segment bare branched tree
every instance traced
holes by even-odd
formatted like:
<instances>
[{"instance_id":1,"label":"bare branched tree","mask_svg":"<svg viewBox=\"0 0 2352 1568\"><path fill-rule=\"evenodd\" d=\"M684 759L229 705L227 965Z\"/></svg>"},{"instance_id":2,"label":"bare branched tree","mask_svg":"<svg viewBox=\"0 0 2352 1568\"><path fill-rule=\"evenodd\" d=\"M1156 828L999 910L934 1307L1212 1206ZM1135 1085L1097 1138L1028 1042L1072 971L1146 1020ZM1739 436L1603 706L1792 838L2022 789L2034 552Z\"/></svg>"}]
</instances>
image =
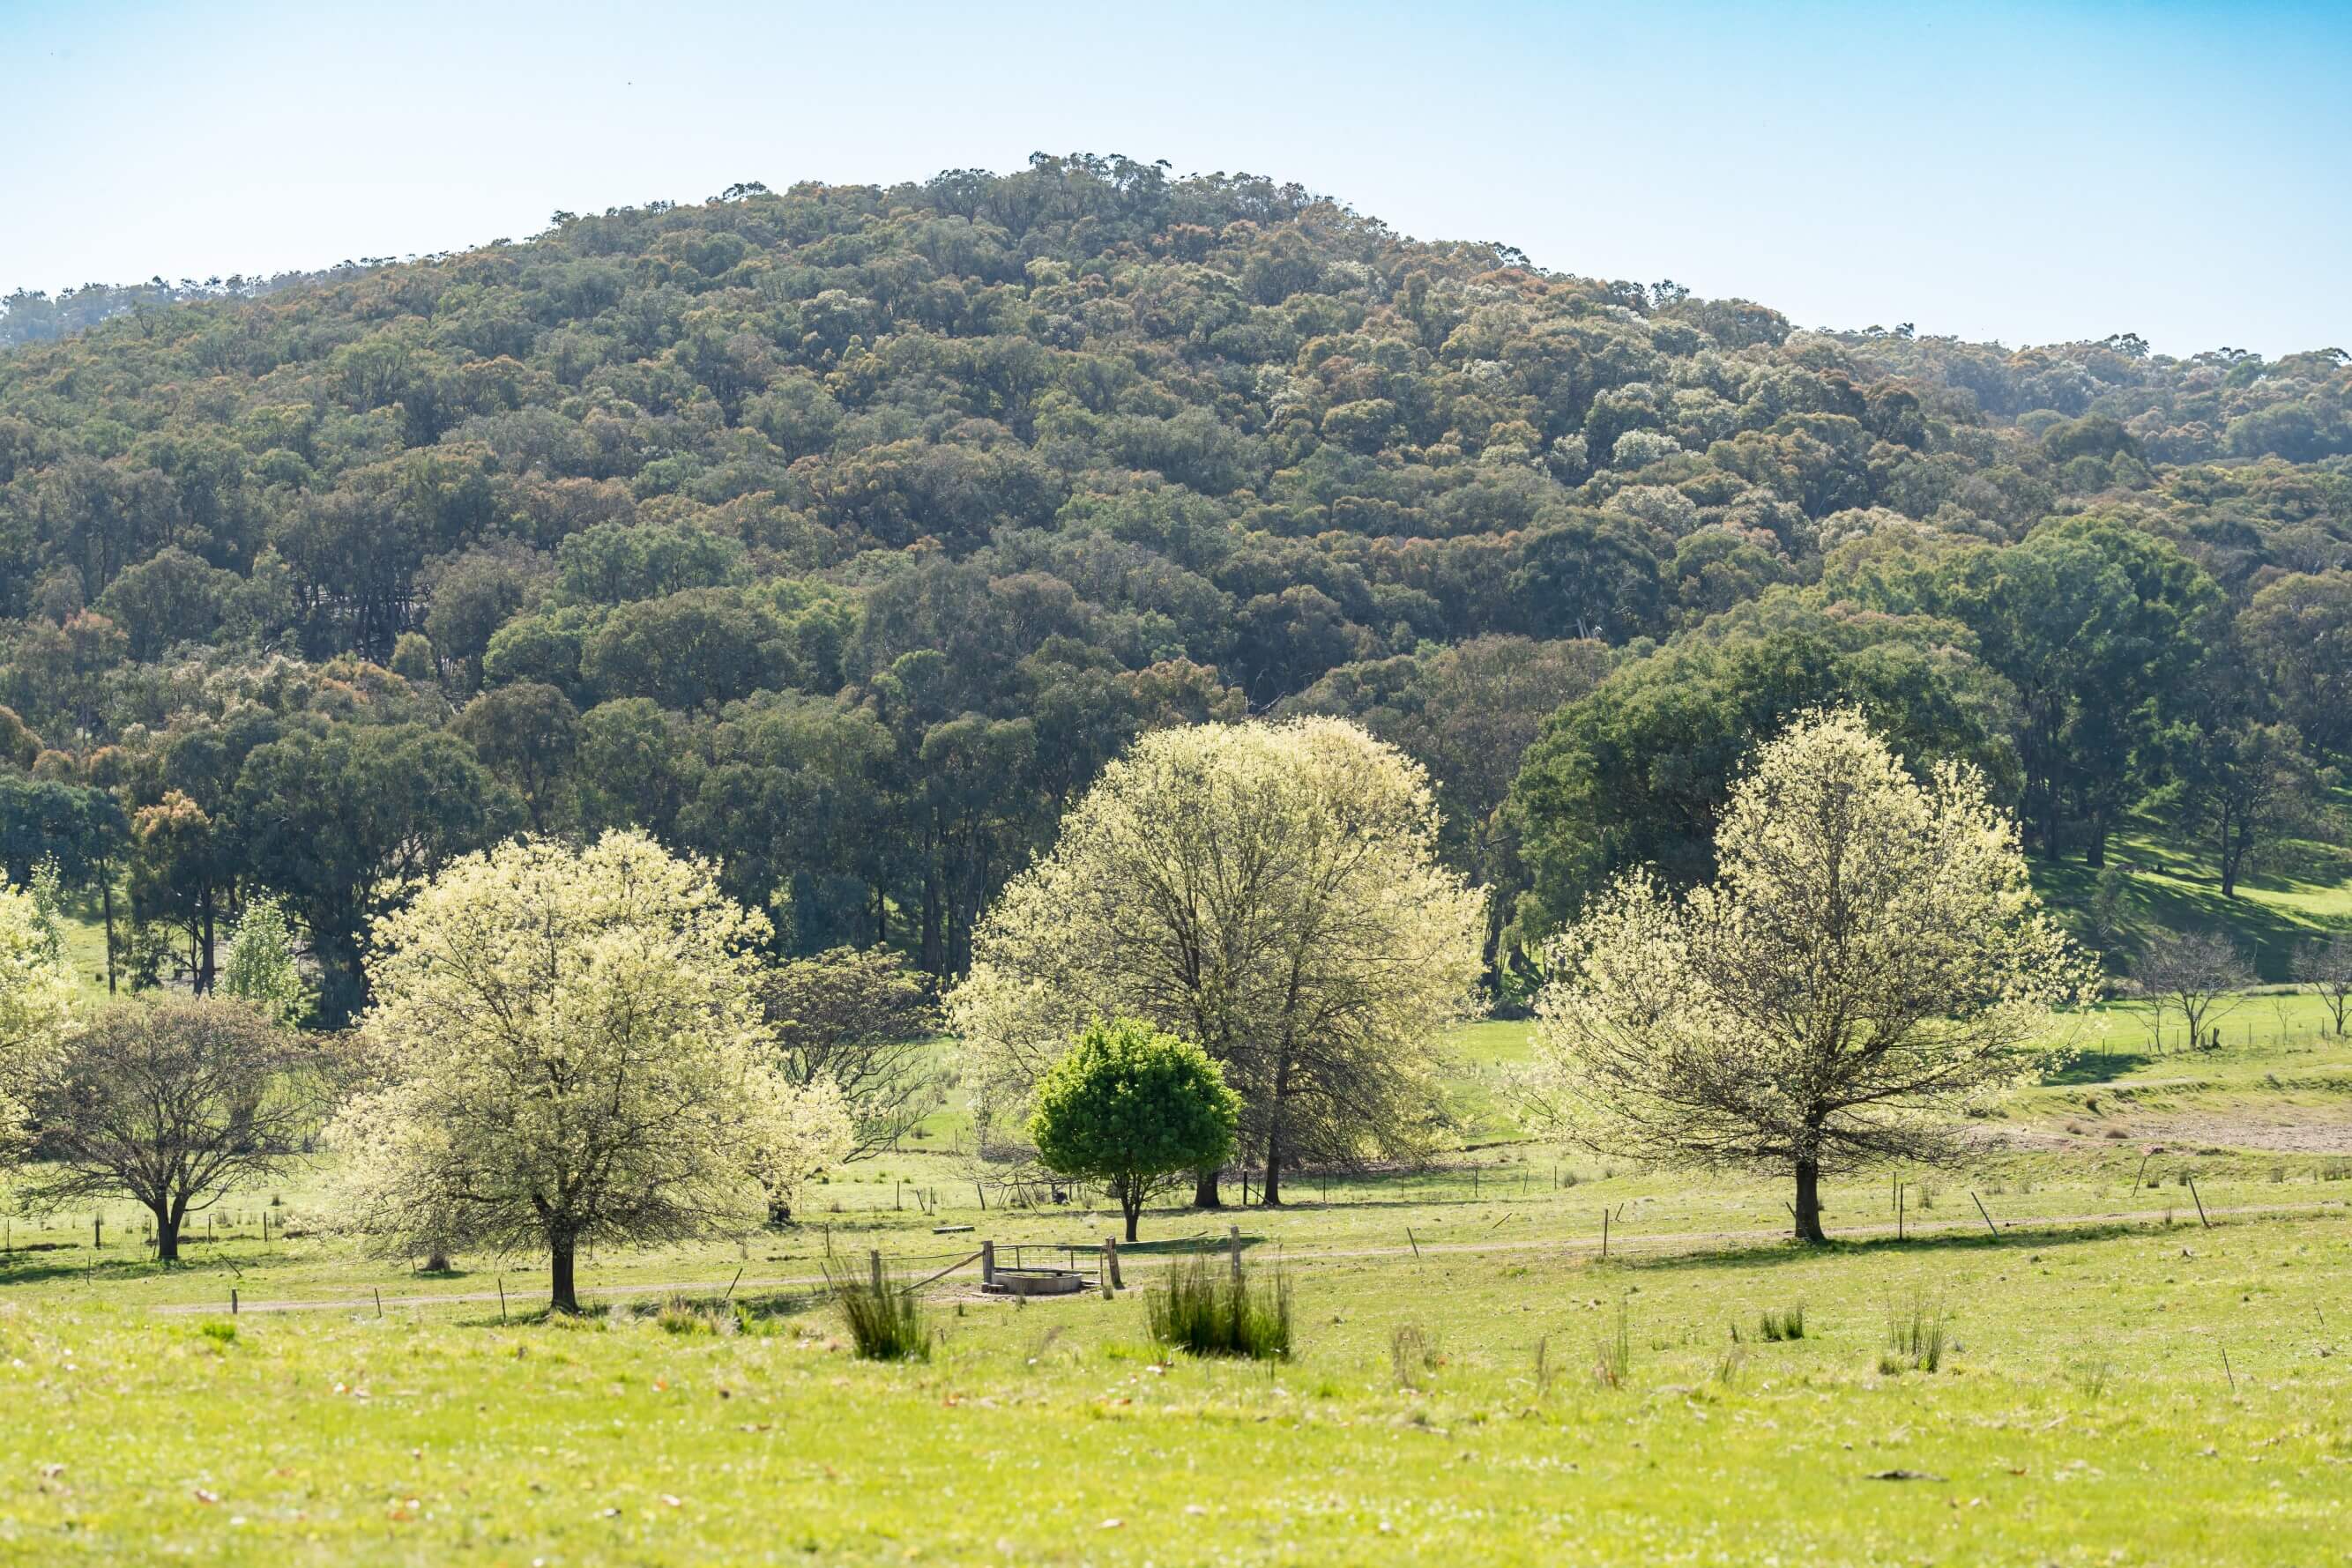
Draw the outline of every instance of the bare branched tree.
<instances>
[{"instance_id":1,"label":"bare branched tree","mask_svg":"<svg viewBox=\"0 0 2352 1568\"><path fill-rule=\"evenodd\" d=\"M184 1223L235 1189L281 1175L319 1111L309 1055L299 1040L235 999L204 999L116 1004L69 1040L62 1064L37 1101L41 1145L52 1160L28 1176L25 1195L35 1207L50 1207L88 1198L127 1196L153 1214L159 1260L176 1261Z\"/></svg>"},{"instance_id":2,"label":"bare branched tree","mask_svg":"<svg viewBox=\"0 0 2352 1568\"><path fill-rule=\"evenodd\" d=\"M2317 991L2331 1015L2336 1035L2347 1034L2347 1013L2352 1013L2352 933L2338 933L2326 940L2313 939L2298 946L2294 957L2294 978Z\"/></svg>"},{"instance_id":3,"label":"bare branched tree","mask_svg":"<svg viewBox=\"0 0 2352 1568\"><path fill-rule=\"evenodd\" d=\"M2241 949L2227 937L2214 931L2163 932L2147 940L2135 966L2135 977L2158 1008L2159 1032L2163 1009L2177 1009L2183 1016L2191 1045L2211 1050L2219 1041L2214 1027L2240 1003L2256 977Z\"/></svg>"}]
</instances>

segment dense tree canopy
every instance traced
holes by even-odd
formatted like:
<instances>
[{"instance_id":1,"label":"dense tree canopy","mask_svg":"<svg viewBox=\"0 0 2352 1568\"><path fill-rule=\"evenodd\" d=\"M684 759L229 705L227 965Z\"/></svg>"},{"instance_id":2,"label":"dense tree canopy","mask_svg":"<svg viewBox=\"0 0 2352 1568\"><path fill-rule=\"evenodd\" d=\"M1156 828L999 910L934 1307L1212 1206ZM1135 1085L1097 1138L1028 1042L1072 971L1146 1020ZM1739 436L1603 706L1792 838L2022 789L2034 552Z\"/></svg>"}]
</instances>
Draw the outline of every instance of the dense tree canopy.
<instances>
[{"instance_id":1,"label":"dense tree canopy","mask_svg":"<svg viewBox=\"0 0 2352 1568\"><path fill-rule=\"evenodd\" d=\"M1009 175L955 169L918 185L742 185L706 203L562 214L531 241L304 277L11 296L0 329L0 848L13 882L43 852L108 898L134 873L134 946L201 979L247 896L276 894L326 969L320 1016L343 1019L366 998L360 933L411 878L524 826L553 835L632 826L719 862L729 894L770 914L781 949L888 944L939 976L965 969L981 911L1048 843L1066 803L1140 733L1276 708L1355 716L1433 769L1448 864L1498 889L1490 970L1519 890L1552 922L1629 858L1690 875L1731 756L1797 704L1855 699L1915 757L1974 757L2046 853L2100 855L2118 816L2166 782L2178 684L2235 618L2263 690L2250 724L2294 726L2321 761L2343 757L2344 589L2352 555L2352 371L2341 351L2160 357L2133 336L2019 350L1898 332L1801 330L1764 305L1543 270L1507 246L1417 241L1298 185L1108 158L1042 156ZM1643 727L1697 745L1687 781L1619 757ZM1515 800L1506 786L1546 712L1567 702Z\"/></svg>"}]
</instances>

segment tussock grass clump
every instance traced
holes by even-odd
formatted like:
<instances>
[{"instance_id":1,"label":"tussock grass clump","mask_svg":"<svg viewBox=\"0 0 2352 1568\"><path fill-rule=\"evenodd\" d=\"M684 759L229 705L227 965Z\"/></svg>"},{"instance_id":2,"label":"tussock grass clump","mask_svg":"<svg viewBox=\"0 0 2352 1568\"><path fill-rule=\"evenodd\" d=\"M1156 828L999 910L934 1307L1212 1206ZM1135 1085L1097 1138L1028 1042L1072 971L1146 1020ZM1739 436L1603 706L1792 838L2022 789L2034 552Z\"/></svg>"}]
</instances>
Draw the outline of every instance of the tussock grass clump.
<instances>
[{"instance_id":1,"label":"tussock grass clump","mask_svg":"<svg viewBox=\"0 0 2352 1568\"><path fill-rule=\"evenodd\" d=\"M1948 1349L1948 1315L1942 1305L1921 1293L1914 1295L1907 1302L1892 1305L1889 1310L1887 1352L1880 1357L1880 1373L1893 1375L1907 1368L1929 1373L1937 1372Z\"/></svg>"},{"instance_id":2,"label":"tussock grass clump","mask_svg":"<svg viewBox=\"0 0 2352 1568\"><path fill-rule=\"evenodd\" d=\"M1800 1301L1790 1307L1779 1310L1767 1309L1759 1315L1759 1336L1766 1342L1777 1342L1800 1340L1805 1337L1805 1302Z\"/></svg>"},{"instance_id":3,"label":"tussock grass clump","mask_svg":"<svg viewBox=\"0 0 2352 1568\"><path fill-rule=\"evenodd\" d=\"M1629 1378L1632 1360L1632 1343L1629 1298L1621 1296L1618 1302L1612 1333L1597 1340L1594 1375L1596 1383L1605 1388L1615 1389L1624 1386Z\"/></svg>"},{"instance_id":4,"label":"tussock grass clump","mask_svg":"<svg viewBox=\"0 0 2352 1568\"><path fill-rule=\"evenodd\" d=\"M929 1360L933 1342L919 1299L886 1275L878 1281L855 1269L828 1262L825 1267L826 1278L843 1313L856 1355L864 1360Z\"/></svg>"},{"instance_id":5,"label":"tussock grass clump","mask_svg":"<svg viewBox=\"0 0 2352 1568\"><path fill-rule=\"evenodd\" d=\"M1230 1272L1213 1266L1210 1259L1201 1257L1171 1265L1163 1285L1147 1293L1147 1322L1151 1339L1161 1346L1196 1355L1226 1355L1262 1359L1288 1357L1292 1347L1293 1311L1292 1286L1286 1272L1277 1270L1260 1281L1247 1269Z\"/></svg>"},{"instance_id":6,"label":"tussock grass clump","mask_svg":"<svg viewBox=\"0 0 2352 1568\"><path fill-rule=\"evenodd\" d=\"M740 1333L743 1325L740 1314L722 1306L700 1306L684 1300L675 1298L663 1305L654 1318L660 1330L676 1336L725 1335Z\"/></svg>"},{"instance_id":7,"label":"tussock grass clump","mask_svg":"<svg viewBox=\"0 0 2352 1568\"><path fill-rule=\"evenodd\" d=\"M2105 1356L2082 1359L2071 1364L2068 1369L2068 1379L2088 1402L2095 1404L2104 1397L2114 1385L2116 1375L2113 1363Z\"/></svg>"},{"instance_id":8,"label":"tussock grass clump","mask_svg":"<svg viewBox=\"0 0 2352 1568\"><path fill-rule=\"evenodd\" d=\"M1433 1371L1442 1363L1434 1343L1417 1324L1398 1327L1391 1334L1391 1360L1395 1379L1401 1387L1413 1389L1419 1386L1419 1373L1424 1370Z\"/></svg>"}]
</instances>

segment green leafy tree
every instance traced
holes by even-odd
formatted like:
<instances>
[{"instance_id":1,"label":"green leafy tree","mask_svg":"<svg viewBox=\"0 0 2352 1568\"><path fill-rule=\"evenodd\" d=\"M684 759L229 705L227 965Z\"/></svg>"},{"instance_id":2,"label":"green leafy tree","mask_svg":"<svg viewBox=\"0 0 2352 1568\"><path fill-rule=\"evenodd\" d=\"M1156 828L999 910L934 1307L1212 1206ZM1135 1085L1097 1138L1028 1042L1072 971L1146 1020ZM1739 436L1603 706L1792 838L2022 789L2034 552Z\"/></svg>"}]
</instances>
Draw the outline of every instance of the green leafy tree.
<instances>
[{"instance_id":1,"label":"green leafy tree","mask_svg":"<svg viewBox=\"0 0 2352 1568\"><path fill-rule=\"evenodd\" d=\"M1039 1081L1027 1131L1047 1168L1074 1178L1103 1181L1121 1206L1127 1240L1136 1240L1140 1211L1149 1193L1177 1173L1220 1166L1233 1151L1241 1103L1218 1067L1199 1046L1130 1018L1090 1023Z\"/></svg>"},{"instance_id":2,"label":"green leafy tree","mask_svg":"<svg viewBox=\"0 0 2352 1568\"><path fill-rule=\"evenodd\" d=\"M2221 600L2214 581L2168 543L2109 518L2075 517L2046 524L2016 548L1967 551L1936 571L1932 591L1939 609L1976 632L1984 660L2012 685L2023 710L2017 732L2023 779L2022 816L2045 856L2058 857L2069 825L2080 824L2086 863L2103 865L2106 836L2142 790L2163 774L2158 746L2164 723L2179 712Z\"/></svg>"},{"instance_id":3,"label":"green leafy tree","mask_svg":"<svg viewBox=\"0 0 2352 1568\"><path fill-rule=\"evenodd\" d=\"M1669 887L1695 885L1712 871L1717 828L1744 759L1801 713L1832 701L1853 704L1923 768L1937 758L1970 760L1996 781L2013 776L2013 761L2000 727L2001 684L1949 642L1958 629L1923 617L1863 633L1815 611L1792 612L1785 623L1735 627L1716 637L1690 639L1617 670L1585 697L1558 711L1528 750L1511 795L1534 899L1517 916L1523 943L1572 918L1593 893L1624 872L1646 866Z\"/></svg>"},{"instance_id":4,"label":"green leafy tree","mask_svg":"<svg viewBox=\"0 0 2352 1568\"><path fill-rule=\"evenodd\" d=\"M513 832L524 820L522 803L481 765L469 747L452 735L407 725L345 725L317 733L306 729L257 748L247 759L236 784L236 813L247 874L278 894L303 925L321 972L320 1022L331 1027L346 1019L365 999L362 938L369 922L450 860Z\"/></svg>"},{"instance_id":5,"label":"green leafy tree","mask_svg":"<svg viewBox=\"0 0 2352 1568\"><path fill-rule=\"evenodd\" d=\"M2239 632L2274 691L2283 716L2323 758L2342 762L2352 755L2352 570L2284 575L2262 587L2238 619Z\"/></svg>"}]
</instances>

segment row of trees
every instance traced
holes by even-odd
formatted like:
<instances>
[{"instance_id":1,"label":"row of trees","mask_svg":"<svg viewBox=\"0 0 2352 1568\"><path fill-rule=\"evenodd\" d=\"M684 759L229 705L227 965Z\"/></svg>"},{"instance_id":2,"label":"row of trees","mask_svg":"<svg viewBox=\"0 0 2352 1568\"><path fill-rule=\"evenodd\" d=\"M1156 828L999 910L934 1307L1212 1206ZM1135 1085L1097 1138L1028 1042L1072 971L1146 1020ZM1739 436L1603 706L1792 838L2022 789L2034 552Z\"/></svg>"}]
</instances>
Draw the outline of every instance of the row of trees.
<instances>
[{"instance_id":1,"label":"row of trees","mask_svg":"<svg viewBox=\"0 0 2352 1568\"><path fill-rule=\"evenodd\" d=\"M794 1194L824 1166L891 1145L934 1101L936 1083L914 1067L933 1019L925 988L887 956L846 952L776 969L762 964L764 917L728 900L708 863L675 858L643 834L612 832L584 849L525 838L456 862L371 927L381 967L378 997L353 1033L324 1042L289 1029L299 977L274 910L249 909L216 996L115 1003L84 1018L61 960L55 914L31 894L0 890L0 1140L19 1171L19 1196L38 1207L124 1193L151 1208L160 1260L174 1261L185 1220L237 1187L278 1175L321 1128L342 1182L341 1220L386 1253L441 1258L461 1249L546 1251L557 1308L577 1309L575 1258L585 1244L657 1241L790 1217Z\"/></svg>"},{"instance_id":2,"label":"row of trees","mask_svg":"<svg viewBox=\"0 0 2352 1568\"><path fill-rule=\"evenodd\" d=\"M279 1166L299 1132L324 1114L351 1225L390 1253L545 1250L557 1308L577 1309L576 1258L586 1244L668 1241L781 1218L817 1170L896 1138L924 1100L926 998L904 971L873 952L767 967L762 915L730 901L710 864L673 856L645 833L610 832L585 848L528 836L456 861L373 925L377 998L342 1049L320 1052L283 1028L297 977L280 919L259 908L233 943L225 998L117 1006L86 1025L75 1017L53 909L32 894L0 893L0 1100L15 1150L47 1155L26 1190L42 1202L126 1189L152 1207L166 1260L190 1210ZM1438 1036L1475 1009L1484 895L1441 865L1433 792L1412 760L1348 723L1320 718L1166 731L1139 743L1073 808L1055 852L1018 880L982 924L974 968L949 1000L982 1136L1001 1151L1020 1134L1052 1169L1107 1184L1133 1237L1145 1197L1174 1172L1193 1173L1198 1204L1217 1202L1216 1173L1238 1149L1263 1165L1269 1204L1296 1167L1418 1155L1446 1124ZM1678 893L1644 870L1622 874L1545 949L1536 1070L1523 1083L1529 1117L1591 1148L1647 1161L1788 1171L1798 1237L1820 1241L1822 1180L1874 1163L1960 1158L1963 1122L2068 1050L2055 1017L2093 996L2095 969L2033 895L2017 828L1968 762L1909 763L1853 708L1805 712L1743 766L1721 819L1711 878ZM2170 987L2199 988L2191 942L2158 947ZM2342 937L2311 956L2352 997Z\"/></svg>"}]
</instances>

